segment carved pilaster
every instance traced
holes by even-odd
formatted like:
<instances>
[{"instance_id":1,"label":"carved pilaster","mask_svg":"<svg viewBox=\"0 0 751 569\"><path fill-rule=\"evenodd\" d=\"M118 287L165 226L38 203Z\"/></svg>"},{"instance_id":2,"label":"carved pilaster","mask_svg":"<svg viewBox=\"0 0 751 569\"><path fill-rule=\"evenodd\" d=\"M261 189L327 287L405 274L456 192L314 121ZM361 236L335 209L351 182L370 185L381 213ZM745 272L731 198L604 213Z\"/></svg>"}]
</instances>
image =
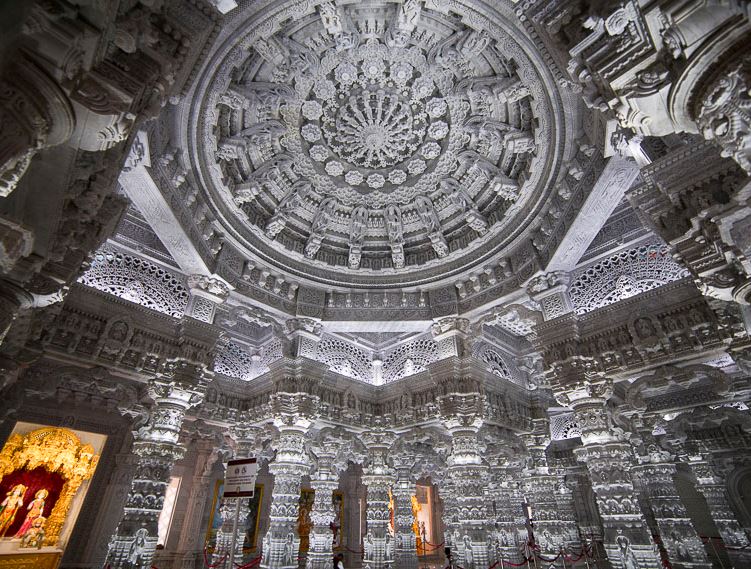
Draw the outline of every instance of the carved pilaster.
<instances>
[{"instance_id":1,"label":"carved pilaster","mask_svg":"<svg viewBox=\"0 0 751 569\"><path fill-rule=\"evenodd\" d=\"M660 537L671 562L682 567L708 569L713 566L708 559L703 545L694 528L688 513L679 496L674 481L676 467L670 454L651 444L646 455L638 456L639 464L632 467L631 471L640 488L645 495L655 519Z\"/></svg>"},{"instance_id":2,"label":"carved pilaster","mask_svg":"<svg viewBox=\"0 0 751 569\"><path fill-rule=\"evenodd\" d=\"M736 567L744 567L751 564L751 541L739 522L737 516L731 507L727 493L725 481L709 461L699 457L693 457L689 462L690 467L697 481L696 489L704 496L711 516L722 538L728 554Z\"/></svg>"},{"instance_id":3,"label":"carved pilaster","mask_svg":"<svg viewBox=\"0 0 751 569\"><path fill-rule=\"evenodd\" d=\"M517 464L511 464L505 459L491 461L489 481L487 487L487 498L491 506L491 520L493 527L491 531L490 563L498 562L502 559L506 562L521 563L524 545L527 541L526 517L524 513L523 505L525 500L520 481L522 477L521 467Z\"/></svg>"},{"instance_id":4,"label":"carved pilaster","mask_svg":"<svg viewBox=\"0 0 751 569\"><path fill-rule=\"evenodd\" d=\"M133 452L136 457L135 473L122 517L109 543L108 563L114 568L122 568L149 565L155 552L157 541L157 524L173 464L184 455L184 449L178 442L183 420L188 409L200 403L206 388L205 372L202 367L183 360L171 360L165 367L164 371L149 384L149 395L154 402L147 425L136 431Z\"/></svg>"},{"instance_id":5,"label":"carved pilaster","mask_svg":"<svg viewBox=\"0 0 751 569\"><path fill-rule=\"evenodd\" d=\"M398 458L397 479L392 490L394 505L395 533L395 562L397 567L407 569L416 569L418 565L416 536L413 530L414 517L412 507L412 499L415 494L415 483L412 478L410 470L415 461L413 457L401 456ZM431 549L423 543L422 547L426 551Z\"/></svg>"},{"instance_id":6,"label":"carved pilaster","mask_svg":"<svg viewBox=\"0 0 751 569\"><path fill-rule=\"evenodd\" d=\"M261 567L271 569L287 568L292 569L298 566L299 538L297 531L297 523L301 485L301 479L310 471L310 461L305 447L307 434L317 413L318 398L302 393L290 393L281 391L274 394L271 399L271 404L275 425L279 431L278 437L272 443L276 451L276 455L268 470L274 475L274 484L271 497L270 522L269 528L263 540L263 559Z\"/></svg>"},{"instance_id":7,"label":"carved pilaster","mask_svg":"<svg viewBox=\"0 0 751 569\"><path fill-rule=\"evenodd\" d=\"M483 423L483 396L479 393L451 393L439 399L441 420L450 433L452 440L451 452L448 458L448 474L457 506L450 524L453 532L451 537L454 559L467 569L482 568L487 566L489 557L488 544L488 522L490 515L484 489L487 483L488 469L482 458L484 446L478 436L478 432Z\"/></svg>"},{"instance_id":8,"label":"carved pilaster","mask_svg":"<svg viewBox=\"0 0 751 569\"><path fill-rule=\"evenodd\" d=\"M364 547L363 568L368 569L375 569L392 568L394 561L394 537L389 530L390 516L389 506L391 489L395 481L395 473L388 458L388 453L397 436L390 432L377 428L361 434L361 439L368 451L368 459L363 471L363 483L367 488L367 508L366 512L367 528L363 543Z\"/></svg>"},{"instance_id":9,"label":"carved pilaster","mask_svg":"<svg viewBox=\"0 0 751 569\"><path fill-rule=\"evenodd\" d=\"M211 483L213 479L211 475L214 465L220 457L220 450L213 439L202 439L196 441L197 451L197 457L182 528L176 552L178 561L175 566L181 569L194 569L196 562L202 557L203 543L200 525L209 496Z\"/></svg>"},{"instance_id":10,"label":"carved pilaster","mask_svg":"<svg viewBox=\"0 0 751 569\"><path fill-rule=\"evenodd\" d=\"M235 564L243 564L243 559L242 546L243 546L245 530L242 523L234 524L235 516L240 520L246 520L249 512L249 499L237 498L222 498L220 509L222 522L217 532L215 548L212 558L213 562L224 558L226 567L230 568ZM253 457L260 432L258 428L245 426L249 421L249 417L240 417L238 423L230 428L229 436L234 446L232 454L232 459L239 459ZM231 552L234 531L235 550Z\"/></svg>"},{"instance_id":11,"label":"carved pilaster","mask_svg":"<svg viewBox=\"0 0 751 569\"><path fill-rule=\"evenodd\" d=\"M533 529L536 543L539 547L542 554L549 557L555 557L563 550L576 549L579 544L578 532L575 521L570 517L562 515L572 510L570 490L563 485L558 475L549 468L546 453L546 449L550 442L549 434L549 421L536 418L534 432L522 436L529 454L529 458L524 472L523 485L528 504L532 509ZM569 503L565 503L567 498Z\"/></svg>"},{"instance_id":12,"label":"carved pilaster","mask_svg":"<svg viewBox=\"0 0 751 569\"><path fill-rule=\"evenodd\" d=\"M585 372L579 367L567 363L556 367L553 379L553 387L560 402L573 408L577 422L581 430L582 447L574 451L578 460L586 464L603 524L604 544L609 560L613 563L641 569L657 569L661 567L660 558L640 507L630 472L633 456L631 445L623 440L622 434L613 425L606 403L612 392L611 382L601 376ZM587 361L578 363L583 367Z\"/></svg>"}]
</instances>

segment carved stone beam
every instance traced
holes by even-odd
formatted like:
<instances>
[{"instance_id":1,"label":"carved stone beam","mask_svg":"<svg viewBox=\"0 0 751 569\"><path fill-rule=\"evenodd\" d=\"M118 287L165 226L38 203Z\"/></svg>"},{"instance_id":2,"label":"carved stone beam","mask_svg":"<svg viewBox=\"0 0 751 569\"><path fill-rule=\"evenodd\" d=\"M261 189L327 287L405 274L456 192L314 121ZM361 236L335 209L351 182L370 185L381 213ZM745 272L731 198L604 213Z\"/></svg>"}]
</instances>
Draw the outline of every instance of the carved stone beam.
<instances>
[{"instance_id":1,"label":"carved stone beam","mask_svg":"<svg viewBox=\"0 0 751 569\"><path fill-rule=\"evenodd\" d=\"M569 228L546 267L547 271L564 270L570 270L575 267L582 256L624 196L638 174L639 170L635 163L626 160L618 156L613 156L608 163L580 209L576 218Z\"/></svg>"},{"instance_id":2,"label":"carved stone beam","mask_svg":"<svg viewBox=\"0 0 751 569\"><path fill-rule=\"evenodd\" d=\"M212 273L193 244L148 170L151 164L148 138L146 132L140 131L136 136L124 169L120 176L119 181L126 193L160 239L182 270L189 274L209 275Z\"/></svg>"}]
</instances>

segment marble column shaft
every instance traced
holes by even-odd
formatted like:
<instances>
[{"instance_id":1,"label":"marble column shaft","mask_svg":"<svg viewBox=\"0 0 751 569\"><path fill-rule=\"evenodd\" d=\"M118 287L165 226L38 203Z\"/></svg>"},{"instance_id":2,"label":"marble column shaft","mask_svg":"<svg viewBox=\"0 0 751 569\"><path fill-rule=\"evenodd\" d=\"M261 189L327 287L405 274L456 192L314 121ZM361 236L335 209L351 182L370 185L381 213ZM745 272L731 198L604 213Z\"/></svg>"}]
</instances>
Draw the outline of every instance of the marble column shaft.
<instances>
[{"instance_id":1,"label":"marble column shaft","mask_svg":"<svg viewBox=\"0 0 751 569\"><path fill-rule=\"evenodd\" d=\"M271 497L270 520L269 528L263 540L263 559L260 567L271 569L292 569L297 567L300 540L297 531L301 485L302 478L309 473L305 450L305 430L285 429L280 433L276 458L269 466L269 470L274 476L274 484Z\"/></svg>"},{"instance_id":2,"label":"marble column shaft","mask_svg":"<svg viewBox=\"0 0 751 569\"><path fill-rule=\"evenodd\" d=\"M211 471L218 457L218 452L212 441L202 441L199 445L199 460L196 464L189 496L185 513L183 526L177 548L179 563L175 565L183 569L194 569L197 560L202 560L203 538L200 525L206 506L212 480Z\"/></svg>"},{"instance_id":3,"label":"marble column shaft","mask_svg":"<svg viewBox=\"0 0 751 569\"><path fill-rule=\"evenodd\" d=\"M549 557L556 557L562 550L575 551L579 549L579 538L576 523L571 515L573 508L570 489L566 488L559 476L549 468L546 453L550 439L547 433L549 429L547 421L540 421L535 433L523 436L530 457L522 479L527 502L532 508L534 523L533 529L536 542L542 554ZM567 498L570 503L565 503Z\"/></svg>"},{"instance_id":4,"label":"marble column shaft","mask_svg":"<svg viewBox=\"0 0 751 569\"><path fill-rule=\"evenodd\" d=\"M723 541L729 557L737 569L751 566L751 543L729 502L725 481L718 474L709 461L703 460L693 460L689 464L697 480L696 488L704 496L712 519Z\"/></svg>"},{"instance_id":5,"label":"marble column shaft","mask_svg":"<svg viewBox=\"0 0 751 569\"><path fill-rule=\"evenodd\" d=\"M389 491L394 481L393 475L379 473L375 473L371 470L366 469L362 480L367 489L367 506L366 510L367 530L364 539L364 553L363 565L364 569L379 569L392 566L394 561L394 544L389 529L390 518L389 505Z\"/></svg>"},{"instance_id":6,"label":"marble column shaft","mask_svg":"<svg viewBox=\"0 0 751 569\"><path fill-rule=\"evenodd\" d=\"M331 561L333 557L333 533L331 525L335 521L336 517L333 505L333 494L339 485L337 472L333 470L330 461L323 460L319 455L319 465L311 479L311 486L314 491L314 504L310 515L313 525L310 536L308 555L308 569L328 569L331 565Z\"/></svg>"},{"instance_id":7,"label":"marble column shaft","mask_svg":"<svg viewBox=\"0 0 751 569\"><path fill-rule=\"evenodd\" d=\"M630 473L633 457L631 446L614 435L606 408L606 398L598 396L579 397L571 403L582 431L583 446L575 451L576 458L587 465L603 526L604 545L609 561L616 566L620 564L640 569L662 569L662 563L640 507Z\"/></svg>"},{"instance_id":8,"label":"marble column shaft","mask_svg":"<svg viewBox=\"0 0 751 569\"><path fill-rule=\"evenodd\" d=\"M646 497L655 519L662 542L674 567L709 569L713 566L709 561L704 547L678 494L674 481L676 466L671 463L651 463L632 466L632 473Z\"/></svg>"},{"instance_id":9,"label":"marble column shaft","mask_svg":"<svg viewBox=\"0 0 751 569\"><path fill-rule=\"evenodd\" d=\"M222 522L217 532L215 548L212 557L212 564L222 560L225 569L232 569L235 563L242 564L244 556L243 551L245 532L244 523L249 513L250 502L248 498L226 498L222 497L220 507ZM235 442L235 448L233 454L233 459L251 458L254 454L254 444L258 429L243 427L241 422L230 430L230 436ZM234 552L231 553L233 537L233 529L235 534L234 539L235 543ZM235 518L237 518L237 523L235 526Z\"/></svg>"},{"instance_id":10,"label":"marble column shaft","mask_svg":"<svg viewBox=\"0 0 751 569\"><path fill-rule=\"evenodd\" d=\"M521 477L521 469L500 466L491 468L490 479L487 496L489 503L493 505L494 512L491 517L492 525L492 544L490 554L490 564L501 560L520 563L522 556L522 548L527 539L526 520L523 509L524 497L519 481Z\"/></svg>"},{"instance_id":11,"label":"marble column shaft","mask_svg":"<svg viewBox=\"0 0 751 569\"><path fill-rule=\"evenodd\" d=\"M415 569L418 564L416 537L413 530L414 517L412 509L412 497L416 492L415 483L411 480L410 468L412 464L408 459L402 458L399 462L407 467L398 469L397 481L393 489L393 493L395 508L395 559L397 567L401 569ZM423 544L427 552L431 550L430 546Z\"/></svg>"},{"instance_id":12,"label":"marble column shaft","mask_svg":"<svg viewBox=\"0 0 751 569\"><path fill-rule=\"evenodd\" d=\"M122 517L110 541L107 562L112 568L150 566L156 548L158 536L157 525L173 465L184 455L184 448L177 443L186 411L201 400L204 386L192 375L200 375L201 371L191 364L178 362L168 376L158 378L149 385L150 394L154 402L148 424L137 432L133 447L133 453L136 457L135 472ZM48 523L54 523L51 517Z\"/></svg>"}]
</instances>

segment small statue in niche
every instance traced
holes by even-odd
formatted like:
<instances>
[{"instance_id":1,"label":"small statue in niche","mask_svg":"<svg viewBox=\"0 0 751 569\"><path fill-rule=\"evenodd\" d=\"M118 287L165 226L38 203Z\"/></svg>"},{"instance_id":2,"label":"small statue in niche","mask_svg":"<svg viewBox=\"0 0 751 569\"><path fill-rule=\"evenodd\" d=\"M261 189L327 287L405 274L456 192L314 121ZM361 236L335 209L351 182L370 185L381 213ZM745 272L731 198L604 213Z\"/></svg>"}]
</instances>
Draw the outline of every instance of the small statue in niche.
<instances>
[{"instance_id":1,"label":"small statue in niche","mask_svg":"<svg viewBox=\"0 0 751 569\"><path fill-rule=\"evenodd\" d=\"M23 500L27 487L22 484L17 484L7 493L5 498L0 505L0 536L1 538L13 523L17 512L23 504Z\"/></svg>"},{"instance_id":2,"label":"small statue in niche","mask_svg":"<svg viewBox=\"0 0 751 569\"><path fill-rule=\"evenodd\" d=\"M146 539L148 535L148 530L145 528L141 528L136 531L135 535L128 552L127 562L129 563L128 567L139 567L143 560L143 557L146 551Z\"/></svg>"},{"instance_id":3,"label":"small statue in niche","mask_svg":"<svg viewBox=\"0 0 751 569\"><path fill-rule=\"evenodd\" d=\"M26 531L22 537L20 547L23 548L34 548L41 549L45 536L44 525L47 519L43 516L39 516L33 520L32 524Z\"/></svg>"},{"instance_id":4,"label":"small statue in niche","mask_svg":"<svg viewBox=\"0 0 751 569\"><path fill-rule=\"evenodd\" d=\"M15 537L24 537L27 531L33 526L33 522L38 518L44 516L44 510L49 491L46 489L42 488L35 493L35 498L28 504L27 508L28 512L23 523L15 535Z\"/></svg>"}]
</instances>

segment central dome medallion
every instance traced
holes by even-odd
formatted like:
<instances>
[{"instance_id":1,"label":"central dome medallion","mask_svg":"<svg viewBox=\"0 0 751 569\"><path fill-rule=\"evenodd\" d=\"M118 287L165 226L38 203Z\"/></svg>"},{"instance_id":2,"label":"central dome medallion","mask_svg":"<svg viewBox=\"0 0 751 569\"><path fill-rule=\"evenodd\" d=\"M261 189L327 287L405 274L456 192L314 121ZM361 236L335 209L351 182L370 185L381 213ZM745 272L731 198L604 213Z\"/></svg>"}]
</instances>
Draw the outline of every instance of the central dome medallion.
<instances>
[{"instance_id":1,"label":"central dome medallion","mask_svg":"<svg viewBox=\"0 0 751 569\"><path fill-rule=\"evenodd\" d=\"M505 245L518 238L560 166L551 145L562 134L553 108L561 102L543 84L551 82L543 61L533 59L534 50L522 49L520 29L507 30L508 18L492 18L467 11L461 19L438 9L436 1L407 0L402 4L372 2L339 6L328 1L280 26L272 15L267 23L254 22L252 30L276 30L271 34L247 31L236 47L216 56L222 58L207 86L197 124L205 142L199 162L207 188L233 234L253 255L286 271L328 284L403 285L441 278L436 269L455 273L499 255Z\"/></svg>"},{"instance_id":2,"label":"central dome medallion","mask_svg":"<svg viewBox=\"0 0 751 569\"><path fill-rule=\"evenodd\" d=\"M390 48L374 39L355 50L333 54L323 62L324 77L315 84L307 100L302 105L303 124L301 128L301 136L309 145L307 149L311 158L323 164L323 171L356 189L368 188L389 191L403 184L409 179L424 173L442 152L441 142L448 136L447 106L426 69L427 61L419 49L405 50Z\"/></svg>"}]
</instances>

